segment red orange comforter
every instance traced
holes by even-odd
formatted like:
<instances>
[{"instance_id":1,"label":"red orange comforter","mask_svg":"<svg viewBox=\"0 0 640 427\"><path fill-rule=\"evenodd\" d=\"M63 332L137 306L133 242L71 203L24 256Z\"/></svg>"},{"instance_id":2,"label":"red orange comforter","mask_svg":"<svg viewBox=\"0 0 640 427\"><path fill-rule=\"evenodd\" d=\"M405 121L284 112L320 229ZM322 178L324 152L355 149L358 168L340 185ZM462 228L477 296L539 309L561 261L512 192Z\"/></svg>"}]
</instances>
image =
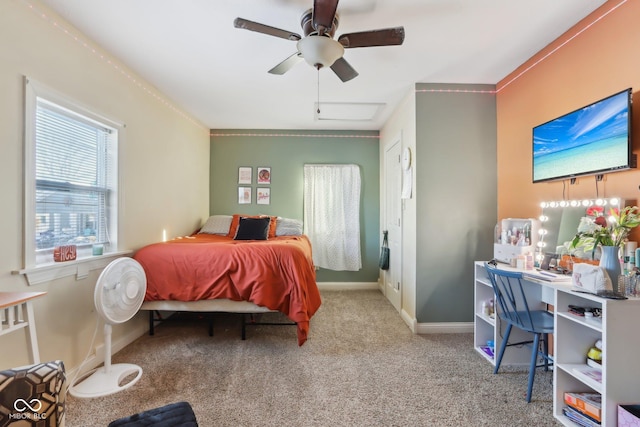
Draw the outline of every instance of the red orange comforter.
<instances>
[{"instance_id":1,"label":"red orange comforter","mask_svg":"<svg viewBox=\"0 0 640 427\"><path fill-rule=\"evenodd\" d=\"M281 312L298 325L298 344L302 345L307 339L310 319L320 306L321 300L316 283L310 241L306 236L282 236L263 241L237 241L225 236L205 234L191 236L145 246L133 256L144 268L147 278L146 301L170 300L189 301L223 298L239 301L243 300Z\"/></svg>"}]
</instances>

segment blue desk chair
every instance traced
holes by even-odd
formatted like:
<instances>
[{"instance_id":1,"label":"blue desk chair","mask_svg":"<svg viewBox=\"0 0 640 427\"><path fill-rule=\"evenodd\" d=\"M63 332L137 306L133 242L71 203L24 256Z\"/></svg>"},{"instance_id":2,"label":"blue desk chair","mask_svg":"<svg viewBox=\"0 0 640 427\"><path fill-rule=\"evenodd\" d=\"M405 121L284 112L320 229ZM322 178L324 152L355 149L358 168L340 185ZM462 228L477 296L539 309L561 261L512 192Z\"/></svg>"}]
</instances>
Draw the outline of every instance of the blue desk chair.
<instances>
[{"instance_id":1,"label":"blue desk chair","mask_svg":"<svg viewBox=\"0 0 640 427\"><path fill-rule=\"evenodd\" d=\"M498 373L503 356L507 346L520 345L533 343L529 373L527 395L526 400L530 403L536 367L544 367L547 372L551 361L548 352L548 334L554 333L554 322L553 315L545 310L530 310L522 284L522 272L501 270L486 262L485 267L493 288L496 302L497 312L499 316L507 325L494 370L494 374ZM533 340L515 343L508 343L511 331L514 326L519 329L533 334ZM541 365L537 365L537 360L540 355L545 362ZM540 348L540 338L542 338L542 352Z\"/></svg>"}]
</instances>

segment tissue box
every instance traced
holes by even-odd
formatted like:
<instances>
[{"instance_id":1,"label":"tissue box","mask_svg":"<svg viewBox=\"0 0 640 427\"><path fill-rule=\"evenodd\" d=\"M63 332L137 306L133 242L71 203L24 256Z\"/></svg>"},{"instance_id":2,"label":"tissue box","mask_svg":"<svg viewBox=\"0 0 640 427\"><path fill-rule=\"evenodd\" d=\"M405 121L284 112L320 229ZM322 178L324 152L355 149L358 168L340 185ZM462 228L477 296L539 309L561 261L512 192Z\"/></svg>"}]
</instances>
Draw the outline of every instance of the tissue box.
<instances>
[{"instance_id":1,"label":"tissue box","mask_svg":"<svg viewBox=\"0 0 640 427\"><path fill-rule=\"evenodd\" d=\"M640 405L618 405L618 421L617 423L618 427L640 427Z\"/></svg>"},{"instance_id":2,"label":"tissue box","mask_svg":"<svg viewBox=\"0 0 640 427\"><path fill-rule=\"evenodd\" d=\"M605 269L601 267L583 263L575 263L573 266L572 281L572 285L575 290L579 290L595 294L599 291L607 289L609 290L613 289L611 281Z\"/></svg>"}]
</instances>

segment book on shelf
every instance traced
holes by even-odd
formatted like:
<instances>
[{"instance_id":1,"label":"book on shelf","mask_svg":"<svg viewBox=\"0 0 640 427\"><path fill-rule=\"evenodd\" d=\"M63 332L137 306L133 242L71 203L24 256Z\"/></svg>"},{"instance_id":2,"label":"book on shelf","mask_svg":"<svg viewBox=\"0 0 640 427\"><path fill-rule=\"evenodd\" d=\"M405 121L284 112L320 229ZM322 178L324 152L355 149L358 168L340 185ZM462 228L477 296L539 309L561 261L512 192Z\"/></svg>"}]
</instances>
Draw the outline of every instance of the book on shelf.
<instances>
[{"instance_id":1,"label":"book on shelf","mask_svg":"<svg viewBox=\"0 0 640 427\"><path fill-rule=\"evenodd\" d=\"M494 352L492 347L486 346L480 346L480 349L488 356L493 359L494 357Z\"/></svg>"},{"instance_id":2,"label":"book on shelf","mask_svg":"<svg viewBox=\"0 0 640 427\"><path fill-rule=\"evenodd\" d=\"M589 378L599 383L602 383L602 369L591 367L586 365L579 367L573 368L574 372Z\"/></svg>"},{"instance_id":3,"label":"book on shelf","mask_svg":"<svg viewBox=\"0 0 640 427\"><path fill-rule=\"evenodd\" d=\"M582 413L574 408L570 406L565 406L563 409L563 414L572 421L577 424L581 426L588 427L600 427L601 423Z\"/></svg>"},{"instance_id":4,"label":"book on shelf","mask_svg":"<svg viewBox=\"0 0 640 427\"><path fill-rule=\"evenodd\" d=\"M601 396L599 393L585 392L564 392L564 401L566 404L598 422L601 422Z\"/></svg>"}]
</instances>

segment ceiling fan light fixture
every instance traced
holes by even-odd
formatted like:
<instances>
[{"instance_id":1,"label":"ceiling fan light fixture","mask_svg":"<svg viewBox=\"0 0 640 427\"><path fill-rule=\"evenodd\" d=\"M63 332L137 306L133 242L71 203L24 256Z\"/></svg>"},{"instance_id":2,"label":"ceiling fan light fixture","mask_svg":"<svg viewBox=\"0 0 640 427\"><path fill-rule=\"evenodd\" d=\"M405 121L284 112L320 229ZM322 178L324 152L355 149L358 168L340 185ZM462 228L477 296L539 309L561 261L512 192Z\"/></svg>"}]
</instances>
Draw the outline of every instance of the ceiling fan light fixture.
<instances>
[{"instance_id":1,"label":"ceiling fan light fixture","mask_svg":"<svg viewBox=\"0 0 640 427\"><path fill-rule=\"evenodd\" d=\"M335 40L325 36L320 36L312 35L304 38L297 42L297 46L298 50L302 55L305 61L316 68L329 67L338 59L342 57L344 53L344 48L340 43Z\"/></svg>"}]
</instances>

